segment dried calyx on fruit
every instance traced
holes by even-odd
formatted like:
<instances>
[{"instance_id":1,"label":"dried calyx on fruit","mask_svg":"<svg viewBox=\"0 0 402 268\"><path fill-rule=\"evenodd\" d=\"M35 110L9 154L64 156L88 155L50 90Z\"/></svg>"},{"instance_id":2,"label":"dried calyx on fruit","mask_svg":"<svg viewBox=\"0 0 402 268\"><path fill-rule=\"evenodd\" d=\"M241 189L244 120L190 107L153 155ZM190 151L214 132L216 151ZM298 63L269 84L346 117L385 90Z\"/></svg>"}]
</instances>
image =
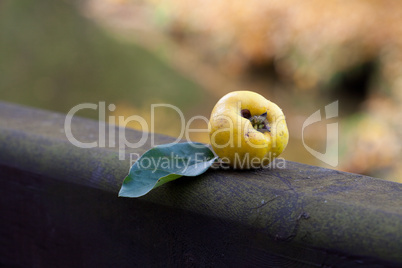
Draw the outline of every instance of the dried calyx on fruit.
<instances>
[{"instance_id":1,"label":"dried calyx on fruit","mask_svg":"<svg viewBox=\"0 0 402 268\"><path fill-rule=\"evenodd\" d=\"M263 113L264 114L252 116L249 110L247 109L243 109L241 112L242 117L243 117L249 120L251 123L254 129L255 129L261 132L266 132L266 131L270 132L269 121L268 123L267 116L267 112Z\"/></svg>"}]
</instances>

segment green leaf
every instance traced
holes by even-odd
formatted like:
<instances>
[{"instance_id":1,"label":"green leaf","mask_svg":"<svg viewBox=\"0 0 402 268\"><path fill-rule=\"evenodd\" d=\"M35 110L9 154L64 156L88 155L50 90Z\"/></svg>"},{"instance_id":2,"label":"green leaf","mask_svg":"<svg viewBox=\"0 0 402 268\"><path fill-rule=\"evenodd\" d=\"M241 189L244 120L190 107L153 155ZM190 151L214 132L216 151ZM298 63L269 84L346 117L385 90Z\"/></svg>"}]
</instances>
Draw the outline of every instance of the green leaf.
<instances>
[{"instance_id":1,"label":"green leaf","mask_svg":"<svg viewBox=\"0 0 402 268\"><path fill-rule=\"evenodd\" d=\"M124 180L119 193L119 197L139 197L144 195L153 189L163 184L176 179L182 176L196 176L205 172L213 163L217 158L207 146L201 143L187 143L175 143L159 145L145 152L133 165L130 169L128 176Z\"/></svg>"}]
</instances>

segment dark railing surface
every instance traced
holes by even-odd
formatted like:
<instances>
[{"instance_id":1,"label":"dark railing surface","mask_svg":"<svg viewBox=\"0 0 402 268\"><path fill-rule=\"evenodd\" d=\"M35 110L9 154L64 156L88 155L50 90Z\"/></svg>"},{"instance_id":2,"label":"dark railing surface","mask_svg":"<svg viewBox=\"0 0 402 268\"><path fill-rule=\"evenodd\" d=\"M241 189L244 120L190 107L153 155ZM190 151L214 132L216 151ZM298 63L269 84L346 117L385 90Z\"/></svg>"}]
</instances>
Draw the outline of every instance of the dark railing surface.
<instances>
[{"instance_id":1,"label":"dark railing surface","mask_svg":"<svg viewBox=\"0 0 402 268\"><path fill-rule=\"evenodd\" d=\"M142 153L151 147L151 139L138 149L125 149L125 160L119 160L117 137L115 148L78 148L69 142L64 129L65 115L0 102L0 266L13 267L227 267L397 267L402 265L402 184L379 179L286 161L285 167L245 171L212 169L199 177L189 178L184 177L164 185L137 199L118 198L117 194L130 166L130 153ZM74 117L72 121L72 135L81 142L96 142L99 137L99 122ZM110 129L118 136L123 132L130 142L137 142L144 133L101 123L108 141ZM155 142L159 144L174 141L170 137L155 135Z\"/></svg>"}]
</instances>

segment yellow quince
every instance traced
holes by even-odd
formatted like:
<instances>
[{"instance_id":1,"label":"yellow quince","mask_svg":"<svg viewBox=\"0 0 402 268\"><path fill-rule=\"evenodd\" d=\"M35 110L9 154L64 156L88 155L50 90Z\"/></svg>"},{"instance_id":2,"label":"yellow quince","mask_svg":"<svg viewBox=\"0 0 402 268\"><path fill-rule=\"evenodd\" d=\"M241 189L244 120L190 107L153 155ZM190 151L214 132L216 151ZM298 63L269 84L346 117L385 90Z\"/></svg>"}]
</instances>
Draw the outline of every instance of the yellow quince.
<instances>
[{"instance_id":1,"label":"yellow quince","mask_svg":"<svg viewBox=\"0 0 402 268\"><path fill-rule=\"evenodd\" d=\"M284 114L280 108L274 103L266 99L259 94L249 91L235 91L226 95L219 100L212 111L209 124L209 134L212 147L215 153L221 158L222 162L229 164L232 168L242 169L257 168L268 164L276 157L280 155L287 145L289 136Z\"/></svg>"}]
</instances>

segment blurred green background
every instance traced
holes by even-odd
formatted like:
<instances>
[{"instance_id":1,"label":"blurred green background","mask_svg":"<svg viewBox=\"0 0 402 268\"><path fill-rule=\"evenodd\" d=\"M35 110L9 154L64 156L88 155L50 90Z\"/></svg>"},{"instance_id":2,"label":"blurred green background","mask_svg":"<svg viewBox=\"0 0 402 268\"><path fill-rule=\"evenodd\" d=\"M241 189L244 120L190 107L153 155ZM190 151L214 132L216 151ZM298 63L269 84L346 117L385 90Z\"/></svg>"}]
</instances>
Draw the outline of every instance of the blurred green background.
<instances>
[{"instance_id":1,"label":"blurred green background","mask_svg":"<svg viewBox=\"0 0 402 268\"><path fill-rule=\"evenodd\" d=\"M0 13L1 26L0 47L1 51L0 71L1 75L0 86L2 99L66 113L74 106L82 102L96 102L101 101L114 102L124 100L135 106L141 105L149 99L161 99L186 109L195 105L205 97L202 90L197 84L177 73L173 68L166 64L146 50L134 44L124 43L110 37L91 21L82 17L74 6L64 1L41 0L36 2L24 0L18 1L2 1Z\"/></svg>"},{"instance_id":2,"label":"blurred green background","mask_svg":"<svg viewBox=\"0 0 402 268\"><path fill-rule=\"evenodd\" d=\"M0 100L66 113L76 105L84 102L114 104L117 110L109 112L109 116L128 116L137 114L151 121L151 104L166 103L176 106L183 112L187 121L197 115L209 118L210 112L219 98L232 90L250 90L258 92L279 105L285 112L291 137L288 147L283 155L284 159L333 168L312 156L303 145L302 134L303 121L320 108L324 117L324 106L334 101L339 100L339 117L311 125L304 130L304 143L322 153L335 148L326 148L326 123L339 122L339 165L334 168L402 182L401 152L402 122L402 2L390 1L385 5L380 1L354 1L350 3L312 0L301 3L297 1L255 2L198 0L194 1L120 0L51 1L3 0L0 4ZM156 132L176 136L180 135L180 118L173 109L159 108L156 114ZM191 135L192 140L209 142L206 132ZM98 119L96 111L83 110L78 115ZM208 126L203 120L195 120L190 127L204 129ZM133 123L131 127L140 128Z\"/></svg>"}]
</instances>

